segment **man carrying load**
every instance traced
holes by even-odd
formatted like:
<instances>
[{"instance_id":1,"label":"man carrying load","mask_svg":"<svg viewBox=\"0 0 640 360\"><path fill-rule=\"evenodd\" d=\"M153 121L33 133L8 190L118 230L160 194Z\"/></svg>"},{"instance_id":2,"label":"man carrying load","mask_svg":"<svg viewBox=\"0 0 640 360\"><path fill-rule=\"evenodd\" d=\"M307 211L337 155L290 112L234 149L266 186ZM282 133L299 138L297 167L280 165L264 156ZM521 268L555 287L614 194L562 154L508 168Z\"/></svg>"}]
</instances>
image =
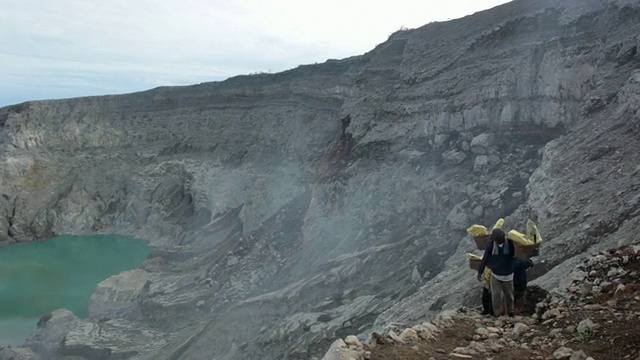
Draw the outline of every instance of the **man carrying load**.
<instances>
[{"instance_id":1,"label":"man carrying load","mask_svg":"<svg viewBox=\"0 0 640 360\"><path fill-rule=\"evenodd\" d=\"M514 291L513 278L514 266L513 262L515 251L515 245L513 241L506 238L504 231L498 228L494 228L491 234L490 239L485 251L477 272L477 278L480 282L486 265L490 264L491 272L491 294L493 311L495 316L499 316L506 313L510 316L514 316Z\"/></svg>"}]
</instances>

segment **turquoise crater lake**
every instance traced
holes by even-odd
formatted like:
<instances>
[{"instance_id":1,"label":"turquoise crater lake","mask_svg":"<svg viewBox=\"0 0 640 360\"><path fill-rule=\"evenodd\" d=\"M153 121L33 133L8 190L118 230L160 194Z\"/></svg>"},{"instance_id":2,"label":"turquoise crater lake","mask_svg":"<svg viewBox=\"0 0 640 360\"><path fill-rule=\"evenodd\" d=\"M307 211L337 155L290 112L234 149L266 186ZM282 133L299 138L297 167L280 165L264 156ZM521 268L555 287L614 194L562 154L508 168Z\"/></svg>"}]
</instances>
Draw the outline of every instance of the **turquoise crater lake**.
<instances>
[{"instance_id":1,"label":"turquoise crater lake","mask_svg":"<svg viewBox=\"0 0 640 360\"><path fill-rule=\"evenodd\" d=\"M0 249L0 345L19 345L36 329L36 324L41 317L58 308L67 308L81 318L87 317L89 298L98 283L115 274L139 267L149 252L145 241L126 236L114 235L102 235L76 236L64 235L41 242L35 242L27 244L17 244Z\"/></svg>"}]
</instances>

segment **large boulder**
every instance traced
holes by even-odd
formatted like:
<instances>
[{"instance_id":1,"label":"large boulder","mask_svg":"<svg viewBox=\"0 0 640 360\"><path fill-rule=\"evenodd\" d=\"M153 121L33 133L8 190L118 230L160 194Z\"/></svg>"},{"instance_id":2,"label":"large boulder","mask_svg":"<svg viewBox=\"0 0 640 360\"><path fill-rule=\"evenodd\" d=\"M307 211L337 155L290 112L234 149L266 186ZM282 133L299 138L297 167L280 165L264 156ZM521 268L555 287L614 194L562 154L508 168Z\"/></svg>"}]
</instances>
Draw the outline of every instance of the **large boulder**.
<instances>
[{"instance_id":1,"label":"large boulder","mask_svg":"<svg viewBox=\"0 0 640 360\"><path fill-rule=\"evenodd\" d=\"M67 333L83 322L77 316L67 309L58 309L42 317L39 322L36 330L27 340L25 345L35 353L42 359L53 359Z\"/></svg>"},{"instance_id":2,"label":"large boulder","mask_svg":"<svg viewBox=\"0 0 640 360\"><path fill-rule=\"evenodd\" d=\"M89 305L89 318L97 320L105 319L122 318L132 320L138 318L140 309L140 303L148 291L150 282L149 275L145 270L139 269L135 269L112 276L98 284L96 289L90 298Z\"/></svg>"},{"instance_id":3,"label":"large boulder","mask_svg":"<svg viewBox=\"0 0 640 360\"><path fill-rule=\"evenodd\" d=\"M488 133L482 133L472 139L470 146L471 151L475 154L480 155L488 154L494 146L495 142L495 135Z\"/></svg>"}]
</instances>

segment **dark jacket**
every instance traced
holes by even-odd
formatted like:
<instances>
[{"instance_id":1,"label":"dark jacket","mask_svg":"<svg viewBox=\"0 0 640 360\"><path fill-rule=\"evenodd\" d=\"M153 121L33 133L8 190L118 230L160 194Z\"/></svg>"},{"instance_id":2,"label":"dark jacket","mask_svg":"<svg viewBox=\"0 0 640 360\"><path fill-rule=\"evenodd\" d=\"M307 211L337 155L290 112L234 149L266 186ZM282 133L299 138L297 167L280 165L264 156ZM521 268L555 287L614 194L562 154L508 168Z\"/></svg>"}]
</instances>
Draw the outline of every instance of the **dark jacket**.
<instances>
[{"instance_id":1,"label":"dark jacket","mask_svg":"<svg viewBox=\"0 0 640 360\"><path fill-rule=\"evenodd\" d=\"M527 275L526 271L534 265L532 261L529 259L514 258L513 262L514 264L514 291L521 291L526 290L527 284Z\"/></svg>"},{"instance_id":2,"label":"dark jacket","mask_svg":"<svg viewBox=\"0 0 640 360\"><path fill-rule=\"evenodd\" d=\"M488 262L491 266L491 271L497 275L508 275L513 273L513 262L515 251L515 246L513 240L507 239L503 246L509 246L506 255L502 248L499 250L497 255L492 255L494 244L493 240L489 241L484 253L482 260L478 269L478 271L481 275Z\"/></svg>"}]
</instances>

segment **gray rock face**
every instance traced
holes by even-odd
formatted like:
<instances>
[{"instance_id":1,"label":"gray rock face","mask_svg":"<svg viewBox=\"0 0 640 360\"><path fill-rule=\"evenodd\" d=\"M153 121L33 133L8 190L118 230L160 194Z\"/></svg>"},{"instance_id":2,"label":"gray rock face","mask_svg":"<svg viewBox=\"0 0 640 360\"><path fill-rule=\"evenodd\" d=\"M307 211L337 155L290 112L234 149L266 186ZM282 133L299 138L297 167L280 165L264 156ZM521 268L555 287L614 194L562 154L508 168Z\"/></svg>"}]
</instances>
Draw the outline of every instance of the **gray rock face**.
<instances>
[{"instance_id":1,"label":"gray rock face","mask_svg":"<svg viewBox=\"0 0 640 360\"><path fill-rule=\"evenodd\" d=\"M482 155L490 153L491 149L495 147L496 143L496 137L492 134L487 133L483 133L475 137L474 137L470 144L470 148L471 152L478 155Z\"/></svg>"},{"instance_id":2,"label":"gray rock face","mask_svg":"<svg viewBox=\"0 0 640 360\"><path fill-rule=\"evenodd\" d=\"M12 214L10 212L11 206L9 203L9 196L3 193L0 197L0 243L7 243L11 241L9 232L10 224L10 219L12 218Z\"/></svg>"},{"instance_id":3,"label":"gray rock face","mask_svg":"<svg viewBox=\"0 0 640 360\"><path fill-rule=\"evenodd\" d=\"M137 270L125 271L117 275L112 276L98 284L96 289L91 296L89 303L89 318L96 320L116 318L121 318L129 320L134 320L140 317L140 304L148 292L149 284L149 277L147 272L141 269L135 269Z\"/></svg>"},{"instance_id":4,"label":"gray rock face","mask_svg":"<svg viewBox=\"0 0 640 360\"><path fill-rule=\"evenodd\" d=\"M60 233L124 233L149 240L153 250L143 265L147 284L124 275L95 291L90 319L73 324L57 353L60 358L215 359L259 358L272 359L321 357L337 337L382 328L393 322L421 322L442 309L478 302L475 282L464 255L475 248L463 229L473 223L489 225L504 216L506 228L522 231L528 217L536 221L545 239L541 255L550 271L536 281L549 289L560 284L568 269L589 251L631 241L640 229L638 183L640 76L637 72L640 11L637 1L547 1L518 1L462 19L395 33L368 54L273 74L235 77L223 82L176 88L160 88L135 94L25 103L0 109L0 240L2 244L38 240Z\"/></svg>"},{"instance_id":5,"label":"gray rock face","mask_svg":"<svg viewBox=\"0 0 640 360\"><path fill-rule=\"evenodd\" d=\"M82 322L73 313L65 309L59 309L42 317L39 322L37 330L27 339L25 345L29 348L42 359L54 359L57 352L60 347L60 344L66 336L69 331L79 325Z\"/></svg>"}]
</instances>

